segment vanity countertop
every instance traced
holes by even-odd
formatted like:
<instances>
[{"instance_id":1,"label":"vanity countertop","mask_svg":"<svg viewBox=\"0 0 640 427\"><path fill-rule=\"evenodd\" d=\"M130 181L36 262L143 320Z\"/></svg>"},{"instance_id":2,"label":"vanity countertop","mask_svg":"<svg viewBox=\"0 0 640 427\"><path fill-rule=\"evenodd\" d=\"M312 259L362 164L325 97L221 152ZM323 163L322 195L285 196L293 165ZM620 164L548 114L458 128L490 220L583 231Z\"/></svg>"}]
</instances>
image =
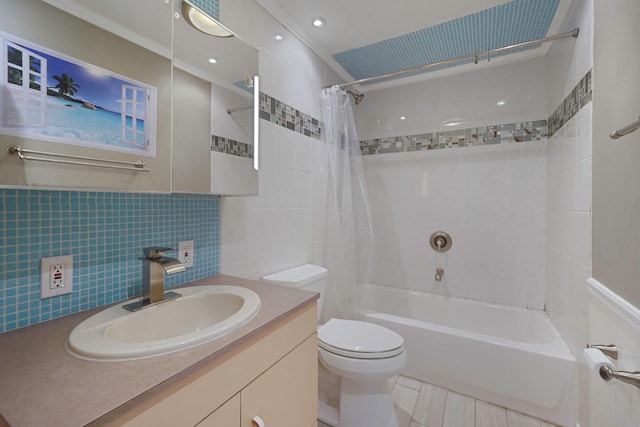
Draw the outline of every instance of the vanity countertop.
<instances>
[{"instance_id":1,"label":"vanity countertop","mask_svg":"<svg viewBox=\"0 0 640 427\"><path fill-rule=\"evenodd\" d=\"M31 326L0 334L0 426L9 425L13 427L34 426L76 426L105 424L133 405L140 404L201 367L228 353L288 315L314 302L318 297L317 293L283 287L225 275L217 275L179 286L212 285L232 285L246 287L256 292L261 298L261 309L251 321L232 332L211 342L162 356L123 362L101 362L82 360L67 353L64 344L67 337L77 324L106 307L100 307Z\"/></svg>"}]
</instances>

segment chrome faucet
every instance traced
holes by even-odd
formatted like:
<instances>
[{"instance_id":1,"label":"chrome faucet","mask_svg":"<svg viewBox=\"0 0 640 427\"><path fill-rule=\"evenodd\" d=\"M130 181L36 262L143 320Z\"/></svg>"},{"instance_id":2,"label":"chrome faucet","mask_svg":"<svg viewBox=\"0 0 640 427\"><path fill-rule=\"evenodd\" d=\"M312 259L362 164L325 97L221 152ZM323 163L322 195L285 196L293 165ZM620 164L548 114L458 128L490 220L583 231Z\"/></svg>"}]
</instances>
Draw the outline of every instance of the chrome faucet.
<instances>
[{"instance_id":1,"label":"chrome faucet","mask_svg":"<svg viewBox=\"0 0 640 427\"><path fill-rule=\"evenodd\" d=\"M440 282L442 279L443 274L444 276L444 272L443 268L439 267L436 269L435 280L436 281Z\"/></svg>"},{"instance_id":2,"label":"chrome faucet","mask_svg":"<svg viewBox=\"0 0 640 427\"><path fill-rule=\"evenodd\" d=\"M164 288L165 274L173 274L185 271L184 265L177 259L164 256L164 252L173 251L171 248L157 247L149 247L143 249L145 257L140 258L143 262L142 300L122 306L127 310L134 311L181 296L180 294L170 291L165 293Z\"/></svg>"}]
</instances>

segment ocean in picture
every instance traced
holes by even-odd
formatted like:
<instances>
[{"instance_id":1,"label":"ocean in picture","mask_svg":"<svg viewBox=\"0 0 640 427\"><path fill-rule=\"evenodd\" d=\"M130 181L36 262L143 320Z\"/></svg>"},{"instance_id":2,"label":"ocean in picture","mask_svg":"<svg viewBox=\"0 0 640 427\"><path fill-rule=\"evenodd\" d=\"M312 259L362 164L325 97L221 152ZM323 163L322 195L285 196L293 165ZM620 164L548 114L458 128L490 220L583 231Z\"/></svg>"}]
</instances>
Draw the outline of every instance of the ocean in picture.
<instances>
[{"instance_id":1,"label":"ocean in picture","mask_svg":"<svg viewBox=\"0 0 640 427\"><path fill-rule=\"evenodd\" d=\"M84 108L82 104L60 99L52 96L47 96L47 126L43 128L30 128L28 133L32 136L40 135L40 139L47 137L61 138L68 141L72 140L76 142L92 142L97 144L130 149L142 149L123 142L122 137L122 128L121 115L107 110ZM144 131L144 120L136 120L136 128L140 131ZM131 126L131 118L128 118L127 126ZM138 141L140 146L144 147L144 141ZM138 134L139 138L143 138L144 134Z\"/></svg>"}]
</instances>

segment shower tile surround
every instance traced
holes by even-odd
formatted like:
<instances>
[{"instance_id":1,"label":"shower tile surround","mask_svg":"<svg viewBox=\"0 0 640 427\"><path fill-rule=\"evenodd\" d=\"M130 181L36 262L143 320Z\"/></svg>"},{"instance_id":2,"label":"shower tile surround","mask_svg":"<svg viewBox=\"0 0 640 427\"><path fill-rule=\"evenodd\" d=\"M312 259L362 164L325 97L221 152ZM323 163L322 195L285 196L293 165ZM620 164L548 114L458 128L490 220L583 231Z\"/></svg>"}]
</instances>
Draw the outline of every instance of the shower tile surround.
<instances>
[{"instance_id":1,"label":"shower tile surround","mask_svg":"<svg viewBox=\"0 0 640 427\"><path fill-rule=\"evenodd\" d=\"M0 189L0 333L140 295L142 247L157 245L175 248L179 240L195 240L195 266L181 273L166 277L166 286L170 287L219 273L219 201L217 196L181 195L97 192L70 192L64 191ZM73 293L40 300L39 258L68 254L74 255Z\"/></svg>"}]
</instances>

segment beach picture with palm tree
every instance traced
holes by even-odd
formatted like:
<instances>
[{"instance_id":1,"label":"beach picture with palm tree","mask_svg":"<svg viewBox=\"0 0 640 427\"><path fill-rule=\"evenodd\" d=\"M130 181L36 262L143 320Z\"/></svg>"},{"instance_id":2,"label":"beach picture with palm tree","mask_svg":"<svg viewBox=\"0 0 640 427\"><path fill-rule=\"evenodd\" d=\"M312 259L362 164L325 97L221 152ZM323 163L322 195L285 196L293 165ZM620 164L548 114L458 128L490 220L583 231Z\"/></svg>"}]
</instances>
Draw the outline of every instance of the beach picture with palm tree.
<instances>
[{"instance_id":1,"label":"beach picture with palm tree","mask_svg":"<svg viewBox=\"0 0 640 427\"><path fill-rule=\"evenodd\" d=\"M4 33L0 33L2 52L2 69L0 85L0 133L60 143L88 146L109 150L130 152L155 157L156 99L156 88L60 53Z\"/></svg>"}]
</instances>

